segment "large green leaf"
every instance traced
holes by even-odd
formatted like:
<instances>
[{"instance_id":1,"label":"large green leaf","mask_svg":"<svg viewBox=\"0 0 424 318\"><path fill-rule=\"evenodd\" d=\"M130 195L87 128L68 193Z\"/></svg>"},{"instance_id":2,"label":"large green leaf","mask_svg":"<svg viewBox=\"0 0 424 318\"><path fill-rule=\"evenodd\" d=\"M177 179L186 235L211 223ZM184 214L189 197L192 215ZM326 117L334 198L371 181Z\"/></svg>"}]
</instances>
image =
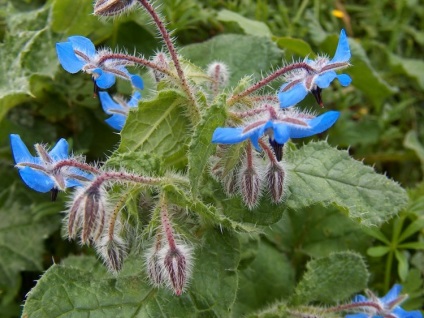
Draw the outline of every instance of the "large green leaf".
<instances>
[{"instance_id":1,"label":"large green leaf","mask_svg":"<svg viewBox=\"0 0 424 318\"><path fill-rule=\"evenodd\" d=\"M59 219L60 219L59 212L62 207L58 202L32 203L35 197L31 190L25 187L21 184L9 184L7 188L0 193L0 215L1 219L0 230L0 294L5 294L11 288L15 288L19 281L19 273L22 271L42 271L42 255L44 251L44 247L43 242L51 233L59 228L60 224Z\"/></svg>"},{"instance_id":2,"label":"large green leaf","mask_svg":"<svg viewBox=\"0 0 424 318\"><path fill-rule=\"evenodd\" d=\"M7 22L8 26L4 42L0 44L0 120L3 118L9 109L28 99L32 96L30 81L31 76L35 74L48 76L52 77L57 67L57 59L55 53L54 47L57 37L51 33L48 27L49 15L50 11L47 5L40 9L33 11L20 13L15 11L9 6Z\"/></svg>"},{"instance_id":3,"label":"large green leaf","mask_svg":"<svg viewBox=\"0 0 424 318\"><path fill-rule=\"evenodd\" d=\"M203 43L188 45L181 50L181 55L197 65L203 67L214 61L221 61L228 65L230 73L230 79L229 86L235 86L242 77L246 75L253 75L259 79L265 72L270 71L272 66L281 63L282 52L269 38L246 35L242 35L229 34L217 36Z\"/></svg>"},{"instance_id":4,"label":"large green leaf","mask_svg":"<svg viewBox=\"0 0 424 318\"><path fill-rule=\"evenodd\" d=\"M44 317L176 317L229 317L231 308L235 300L238 280L237 269L239 258L239 240L234 236L211 229L205 233L202 245L196 248L194 269L191 282L186 292L181 297L176 297L169 291L162 288L156 289L149 285L143 268L144 261L142 256L133 256L127 260L121 273L116 277L107 273L105 267L91 257L76 258L61 265L54 265L46 272L28 296L24 309L23 317L39 318Z\"/></svg>"},{"instance_id":5,"label":"large green leaf","mask_svg":"<svg viewBox=\"0 0 424 318\"><path fill-rule=\"evenodd\" d=\"M277 300L287 298L293 292L295 281L295 270L290 261L286 256L276 249L265 240L261 240L256 257L249 267L243 269L240 273L239 289L234 311L234 317L242 317L246 314L269 305Z\"/></svg>"},{"instance_id":6,"label":"large green leaf","mask_svg":"<svg viewBox=\"0 0 424 318\"><path fill-rule=\"evenodd\" d=\"M170 90L160 91L157 97L151 100L141 101L138 107L135 111L131 111L124 127L121 133L121 143L118 150L119 153L132 152L136 151L141 152L150 152L154 153L162 159L167 165L182 166L187 160L186 155L188 144L188 133L190 129L190 123L185 114L186 99L176 91Z\"/></svg>"},{"instance_id":7,"label":"large green leaf","mask_svg":"<svg viewBox=\"0 0 424 318\"><path fill-rule=\"evenodd\" d=\"M271 228L266 231L267 238L273 242L280 250L297 252L301 255L291 254L293 259L305 254L311 257L324 257L333 252L339 251L352 250L363 253L370 244L369 237L363 231L361 226L351 219L339 211L336 207L317 205L294 211L288 209L283 215L282 219Z\"/></svg>"},{"instance_id":8,"label":"large green leaf","mask_svg":"<svg viewBox=\"0 0 424 318\"><path fill-rule=\"evenodd\" d=\"M366 265L362 257L358 254L350 252L338 252L326 257L310 261L307 265L307 270L302 279L297 286L294 296L291 300L292 305L307 304L314 301L333 302L344 300L349 297L354 293L366 288L369 274L367 270Z\"/></svg>"},{"instance_id":9,"label":"large green leaf","mask_svg":"<svg viewBox=\"0 0 424 318\"><path fill-rule=\"evenodd\" d=\"M394 216L407 202L406 192L395 182L382 175L377 174L371 167L366 166L362 163L351 158L347 151L334 149L324 142L313 142L297 150L289 149L284 156L288 164L288 172L290 180L289 187L291 194L286 202L288 207L297 209L316 204L335 204L352 218L365 225L379 225Z\"/></svg>"},{"instance_id":10,"label":"large green leaf","mask_svg":"<svg viewBox=\"0 0 424 318\"><path fill-rule=\"evenodd\" d=\"M224 124L226 117L225 105L226 95L222 95L212 106L208 108L202 116L202 121L196 126L189 148L188 165L189 163L189 176L192 188L194 194L198 193L202 175L207 165L209 159L216 148L216 145L211 143L213 133L216 128Z\"/></svg>"},{"instance_id":11,"label":"large green leaf","mask_svg":"<svg viewBox=\"0 0 424 318\"><path fill-rule=\"evenodd\" d=\"M265 23L253 20L248 19L237 13L224 9L218 12L217 19L226 22L233 22L238 24L245 34L250 34L250 35L270 37L271 36L271 32L268 27Z\"/></svg>"}]
</instances>

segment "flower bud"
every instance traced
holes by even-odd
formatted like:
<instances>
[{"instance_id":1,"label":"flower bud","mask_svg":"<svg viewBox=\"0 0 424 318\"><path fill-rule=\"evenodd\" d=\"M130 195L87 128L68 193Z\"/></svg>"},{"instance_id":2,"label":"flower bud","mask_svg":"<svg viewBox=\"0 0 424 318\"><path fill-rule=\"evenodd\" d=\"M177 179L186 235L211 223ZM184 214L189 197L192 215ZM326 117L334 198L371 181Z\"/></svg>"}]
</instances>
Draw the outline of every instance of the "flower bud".
<instances>
[{"instance_id":1,"label":"flower bud","mask_svg":"<svg viewBox=\"0 0 424 318\"><path fill-rule=\"evenodd\" d=\"M169 69L169 60L166 54L162 52L158 52L153 58L152 61L160 67L164 68L165 69ZM151 69L151 71L156 82L157 83L158 83L165 78L166 78L166 74L154 69Z\"/></svg>"},{"instance_id":2,"label":"flower bud","mask_svg":"<svg viewBox=\"0 0 424 318\"><path fill-rule=\"evenodd\" d=\"M147 251L146 260L146 265L150 281L154 286L158 287L164 283L164 268L159 256L159 253L162 247L162 234L156 234L155 242L151 248Z\"/></svg>"},{"instance_id":3,"label":"flower bud","mask_svg":"<svg viewBox=\"0 0 424 318\"><path fill-rule=\"evenodd\" d=\"M110 17L108 16L115 16L130 10L132 6L136 4L137 0L97 0L94 5L94 15Z\"/></svg>"},{"instance_id":4,"label":"flower bud","mask_svg":"<svg viewBox=\"0 0 424 318\"><path fill-rule=\"evenodd\" d=\"M110 271L116 273L120 271L122 267L124 259L126 255L126 245L124 240L120 237L116 235L109 237L109 235L105 235L105 236L101 238L96 246L97 251Z\"/></svg>"},{"instance_id":5,"label":"flower bud","mask_svg":"<svg viewBox=\"0 0 424 318\"><path fill-rule=\"evenodd\" d=\"M225 87L228 83L229 79L229 73L228 66L225 64L221 62L213 62L207 66L207 75L211 77L213 81L217 83L218 87L221 88Z\"/></svg>"},{"instance_id":6,"label":"flower bud","mask_svg":"<svg viewBox=\"0 0 424 318\"><path fill-rule=\"evenodd\" d=\"M191 274L191 250L185 245L181 244L177 244L174 249L170 248L162 249L160 257L161 261L164 265L167 280L176 295L179 296L182 294Z\"/></svg>"},{"instance_id":7,"label":"flower bud","mask_svg":"<svg viewBox=\"0 0 424 318\"><path fill-rule=\"evenodd\" d=\"M267 187L271 195L272 199L274 203L279 203L283 199L285 192L284 193L286 176L285 170L281 164L276 162L272 162L268 165L265 179L267 184Z\"/></svg>"},{"instance_id":8,"label":"flower bud","mask_svg":"<svg viewBox=\"0 0 424 318\"><path fill-rule=\"evenodd\" d=\"M243 200L249 209L253 209L256 206L261 193L262 180L256 170L252 167L248 167L242 170L241 169L240 187Z\"/></svg>"}]
</instances>

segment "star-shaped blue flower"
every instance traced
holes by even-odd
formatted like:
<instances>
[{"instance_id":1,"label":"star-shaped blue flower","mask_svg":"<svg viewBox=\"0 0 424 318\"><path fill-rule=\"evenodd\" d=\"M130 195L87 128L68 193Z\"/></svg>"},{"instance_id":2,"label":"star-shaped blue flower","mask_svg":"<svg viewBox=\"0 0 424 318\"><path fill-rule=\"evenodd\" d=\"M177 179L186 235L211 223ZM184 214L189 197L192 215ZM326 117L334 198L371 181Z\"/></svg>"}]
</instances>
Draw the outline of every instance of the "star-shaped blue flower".
<instances>
[{"instance_id":1,"label":"star-shaped blue flower","mask_svg":"<svg viewBox=\"0 0 424 318\"><path fill-rule=\"evenodd\" d=\"M396 283L392 288L386 295L381 298L377 298L375 295L371 294L369 298L362 295L355 296L353 302L356 303L363 303L364 306L361 307L362 311L361 313L351 314L345 316L345 318L423 318L423 316L419 310L411 311L406 311L399 306L406 298L405 296L399 295L402 289L402 286Z\"/></svg>"},{"instance_id":2,"label":"star-shaped blue flower","mask_svg":"<svg viewBox=\"0 0 424 318\"><path fill-rule=\"evenodd\" d=\"M333 80L337 78L342 86L348 86L351 82L351 78L346 74L338 74L334 71L343 68L348 67L351 54L347 37L345 32L343 29L340 34L338 45L334 57L330 60L326 57L319 57L315 60L306 59L305 62L315 70L314 72L309 71L304 69L300 69L293 71L286 75L286 82L281 87L278 94L279 101L282 108L290 107L298 103L304 99L309 91L312 93L320 106L323 106L321 95L321 90L328 87Z\"/></svg>"},{"instance_id":3,"label":"star-shaped blue flower","mask_svg":"<svg viewBox=\"0 0 424 318\"><path fill-rule=\"evenodd\" d=\"M68 151L68 142L64 139L60 139L54 147L48 152L43 145L37 144L35 146L38 156L32 156L25 144L23 142L19 135L11 134L10 139L12 152L16 166L19 170L19 174L26 185L32 189L39 192L46 192L51 191L64 190L69 187L80 186L81 182L89 180L93 177L91 174L74 167L71 165L63 166L57 165L65 160L76 161L78 159L69 158Z\"/></svg>"},{"instance_id":4,"label":"star-shaped blue flower","mask_svg":"<svg viewBox=\"0 0 424 318\"><path fill-rule=\"evenodd\" d=\"M295 111L285 111L281 110L275 118L260 118L250 123L243 127L229 128L217 128L214 132L212 139L212 143L231 144L235 144L250 139L257 150L260 150L259 139L266 134L268 135L272 146L277 153L276 147L282 146L291 138L302 138L311 136L323 132L332 126L337 120L339 116L339 111L329 111L319 116L315 117ZM282 160L280 159L277 154L277 159Z\"/></svg>"},{"instance_id":5,"label":"star-shaped blue flower","mask_svg":"<svg viewBox=\"0 0 424 318\"><path fill-rule=\"evenodd\" d=\"M141 94L139 92L135 92L131 98L128 102L117 98L113 99L107 92L99 92L99 96L102 106L103 110L108 114L113 115L105 121L113 128L120 131L123 127L127 118L130 108L138 107L138 103L141 98Z\"/></svg>"},{"instance_id":6,"label":"star-shaped blue flower","mask_svg":"<svg viewBox=\"0 0 424 318\"><path fill-rule=\"evenodd\" d=\"M116 77L119 77L131 81L132 85L139 89L143 89L144 84L142 79L140 76L129 73L125 67L133 64L127 60L123 60L110 58L103 60L104 57L108 55L112 55L111 51L105 50L96 51L94 44L89 39L82 36L72 36L68 38L69 41L56 44L56 49L59 60L63 68L67 71L73 74L82 71L92 75L97 87L104 89L110 88L115 83Z\"/></svg>"}]
</instances>

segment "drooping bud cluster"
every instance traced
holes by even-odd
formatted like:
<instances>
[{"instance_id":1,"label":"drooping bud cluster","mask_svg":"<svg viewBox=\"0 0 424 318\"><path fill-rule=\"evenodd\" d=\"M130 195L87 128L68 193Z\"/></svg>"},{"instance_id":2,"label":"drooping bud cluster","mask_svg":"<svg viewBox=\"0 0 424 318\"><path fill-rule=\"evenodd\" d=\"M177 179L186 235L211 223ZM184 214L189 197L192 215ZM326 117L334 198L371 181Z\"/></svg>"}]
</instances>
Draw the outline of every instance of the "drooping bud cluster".
<instances>
[{"instance_id":1,"label":"drooping bud cluster","mask_svg":"<svg viewBox=\"0 0 424 318\"><path fill-rule=\"evenodd\" d=\"M186 244L175 238L173 229L166 205L161 205L161 227L155 237L155 241L146 254L146 264L148 275L152 284L157 287L164 285L173 290L175 295L180 296L183 292L190 278L192 266L192 249Z\"/></svg>"}]
</instances>

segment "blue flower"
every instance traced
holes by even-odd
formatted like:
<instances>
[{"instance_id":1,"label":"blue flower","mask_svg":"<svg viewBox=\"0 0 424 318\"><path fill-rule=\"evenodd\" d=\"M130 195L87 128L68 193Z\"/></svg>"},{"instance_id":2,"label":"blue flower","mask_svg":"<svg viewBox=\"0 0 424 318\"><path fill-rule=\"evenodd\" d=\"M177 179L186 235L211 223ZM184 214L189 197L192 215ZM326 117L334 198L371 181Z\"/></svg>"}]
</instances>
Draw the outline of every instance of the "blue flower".
<instances>
[{"instance_id":1,"label":"blue flower","mask_svg":"<svg viewBox=\"0 0 424 318\"><path fill-rule=\"evenodd\" d=\"M376 297L373 293L369 292L369 298L362 295L358 295L354 297L353 303L357 303L361 305L360 308L362 312L359 313L346 315L345 318L415 318L422 318L423 316L419 310L411 311L406 311L399 306L407 297L406 295L399 295L402 289L402 286L396 283L392 288L386 295L381 298Z\"/></svg>"},{"instance_id":2,"label":"blue flower","mask_svg":"<svg viewBox=\"0 0 424 318\"><path fill-rule=\"evenodd\" d=\"M315 60L306 59L305 62L315 70L314 73L305 69L298 69L287 74L285 78L287 82L281 86L278 95L281 107L284 108L292 106L298 103L304 99L309 91L312 93L320 106L323 106L321 95L321 90L328 87L333 80L337 78L342 86L348 86L351 82L351 78L346 74L342 74L338 75L335 70L347 67L351 56L348 40L345 32L343 29L340 34L338 45L334 57L330 60L326 57L319 57Z\"/></svg>"},{"instance_id":3,"label":"blue flower","mask_svg":"<svg viewBox=\"0 0 424 318\"><path fill-rule=\"evenodd\" d=\"M214 132L212 139L212 143L229 144L233 144L241 142L247 139L251 141L257 150L260 150L259 139L264 135L268 135L270 143L276 153L277 160L281 160L279 153L283 145L291 138L302 138L311 136L323 132L332 126L337 120L339 116L339 112L335 111L330 111L316 117L310 115L305 113L300 113L293 109L287 110L271 111L269 116L265 117L262 116L243 127L229 128L217 128Z\"/></svg>"},{"instance_id":4,"label":"blue flower","mask_svg":"<svg viewBox=\"0 0 424 318\"><path fill-rule=\"evenodd\" d=\"M125 67L133 65L133 63L127 60L112 58L105 58L109 56L113 57L113 53L108 50L104 50L96 51L94 44L89 39L82 36L72 36L68 38L68 42L56 43L56 49L59 60L63 68L67 71L73 74L82 71L92 75L96 87L104 89L110 88L115 82L116 76L128 80L130 80L133 86L139 89L143 89L143 81L140 76L129 73Z\"/></svg>"},{"instance_id":5,"label":"blue flower","mask_svg":"<svg viewBox=\"0 0 424 318\"><path fill-rule=\"evenodd\" d=\"M115 97L115 101L107 92L99 92L99 96L102 106L103 110L108 114L113 115L105 121L113 128L120 131L123 127L127 118L130 108L138 106L138 103L141 98L141 94L139 92L135 92L130 100L127 102L119 98Z\"/></svg>"},{"instance_id":6,"label":"blue flower","mask_svg":"<svg viewBox=\"0 0 424 318\"><path fill-rule=\"evenodd\" d=\"M92 179L92 174L83 171L75 166L82 166L81 159L69 158L68 153L68 142L64 139L60 139L54 147L48 152L44 145L36 144L35 147L38 157L32 156L28 149L23 142L19 135L11 134L10 139L12 152L16 166L19 170L19 174L26 185L32 189L39 192L43 192L53 191L52 195L59 190L64 190L69 187L80 186L82 182Z\"/></svg>"}]
</instances>

